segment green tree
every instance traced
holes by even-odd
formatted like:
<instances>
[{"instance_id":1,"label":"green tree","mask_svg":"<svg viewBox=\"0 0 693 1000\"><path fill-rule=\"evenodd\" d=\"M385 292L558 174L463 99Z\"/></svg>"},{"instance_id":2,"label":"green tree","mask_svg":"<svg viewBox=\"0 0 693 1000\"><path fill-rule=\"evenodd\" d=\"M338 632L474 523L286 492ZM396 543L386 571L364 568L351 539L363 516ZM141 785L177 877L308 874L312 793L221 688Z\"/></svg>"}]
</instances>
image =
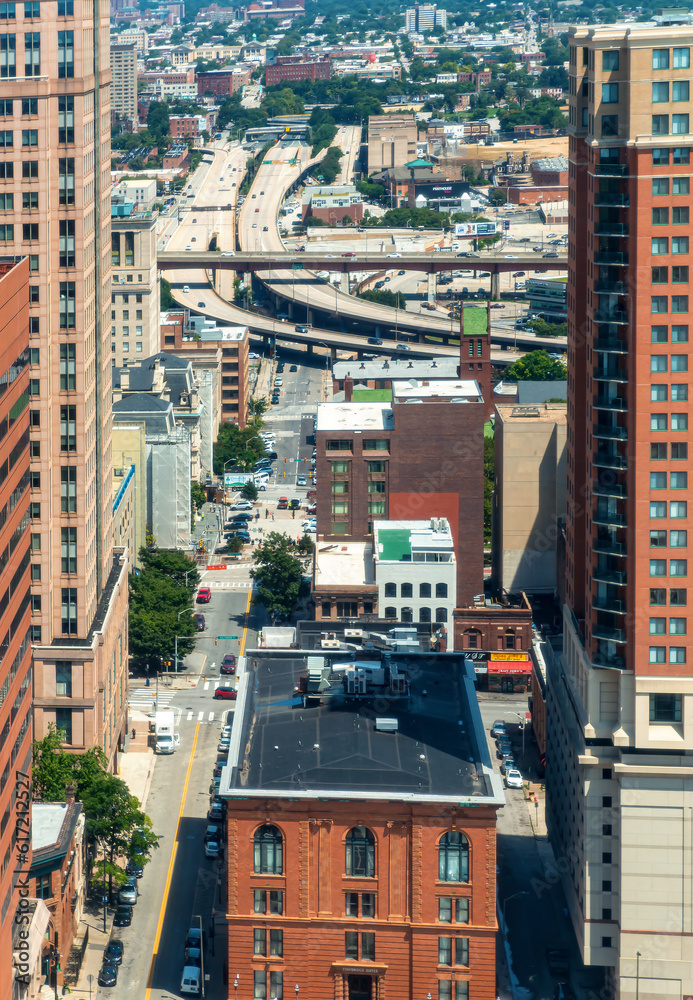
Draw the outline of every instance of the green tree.
<instances>
[{"instance_id":1,"label":"green tree","mask_svg":"<svg viewBox=\"0 0 693 1000\"><path fill-rule=\"evenodd\" d=\"M494 438L491 436L484 436L484 545L490 545L492 537L492 500L494 487L495 467Z\"/></svg>"},{"instance_id":2,"label":"green tree","mask_svg":"<svg viewBox=\"0 0 693 1000\"><path fill-rule=\"evenodd\" d=\"M126 783L121 778L102 770L84 791L82 798L86 820L86 830L92 849L92 857L100 862L97 871L98 881L112 892L113 882L120 883L125 880L125 870L119 864L120 859L128 856L132 836L138 827L151 826L151 822L140 808L137 798L132 795Z\"/></svg>"},{"instance_id":3,"label":"green tree","mask_svg":"<svg viewBox=\"0 0 693 1000\"><path fill-rule=\"evenodd\" d=\"M494 188L488 195L490 203L494 205L505 205L507 202L507 190L503 188Z\"/></svg>"},{"instance_id":4,"label":"green tree","mask_svg":"<svg viewBox=\"0 0 693 1000\"><path fill-rule=\"evenodd\" d=\"M173 660L176 647L176 635L179 659L193 650L197 633L196 623L193 618L192 595L199 581L199 574L194 562L176 551L141 548L140 553L141 569L138 575L131 574L129 580L130 607L129 611L131 652L153 669L159 669L162 660Z\"/></svg>"},{"instance_id":5,"label":"green tree","mask_svg":"<svg viewBox=\"0 0 693 1000\"><path fill-rule=\"evenodd\" d=\"M272 616L286 617L290 614L298 598L302 576L301 564L294 554L296 547L295 543L284 535L277 532L271 532L254 553L255 566L250 571L257 584L257 599Z\"/></svg>"},{"instance_id":6,"label":"green tree","mask_svg":"<svg viewBox=\"0 0 693 1000\"><path fill-rule=\"evenodd\" d=\"M169 109L166 101L152 101L149 106L147 116L147 128L154 138L154 141L160 146L164 144L170 132L169 117Z\"/></svg>"},{"instance_id":7,"label":"green tree","mask_svg":"<svg viewBox=\"0 0 693 1000\"><path fill-rule=\"evenodd\" d=\"M248 415L252 418L260 417L267 411L267 398L251 396L248 402Z\"/></svg>"},{"instance_id":8,"label":"green tree","mask_svg":"<svg viewBox=\"0 0 693 1000\"><path fill-rule=\"evenodd\" d=\"M161 276L160 283L160 302L161 310L164 311L174 308L176 304L172 294L172 287L171 283Z\"/></svg>"},{"instance_id":9,"label":"green tree","mask_svg":"<svg viewBox=\"0 0 693 1000\"><path fill-rule=\"evenodd\" d=\"M191 501L194 508L198 510L202 508L207 501L207 496L205 491L201 484L195 481L191 481Z\"/></svg>"},{"instance_id":10,"label":"green tree","mask_svg":"<svg viewBox=\"0 0 693 1000\"><path fill-rule=\"evenodd\" d=\"M244 485L241 491L241 496L245 499L255 502L258 498L259 493L257 488L252 481L247 481Z\"/></svg>"},{"instance_id":11,"label":"green tree","mask_svg":"<svg viewBox=\"0 0 693 1000\"><path fill-rule=\"evenodd\" d=\"M358 296L366 300L395 308L406 309L406 298L402 292L394 293L386 289L373 289L360 292Z\"/></svg>"},{"instance_id":12,"label":"green tree","mask_svg":"<svg viewBox=\"0 0 693 1000\"><path fill-rule=\"evenodd\" d=\"M220 424L217 440L214 445L213 460L214 473L222 474L225 466L235 465L242 471L252 468L258 460L265 455L265 445L258 433L263 426L261 418L257 417L248 422L245 428L241 429L238 425L227 422Z\"/></svg>"},{"instance_id":13,"label":"green tree","mask_svg":"<svg viewBox=\"0 0 693 1000\"><path fill-rule=\"evenodd\" d=\"M108 762L101 747L94 747L79 756L65 749L67 733L63 728L58 729L50 722L47 735L41 740L35 740L32 745L32 781L34 798L47 802L64 802L66 785L74 785L76 798L81 798L81 793L93 779L95 774L103 770Z\"/></svg>"},{"instance_id":14,"label":"green tree","mask_svg":"<svg viewBox=\"0 0 693 1000\"><path fill-rule=\"evenodd\" d=\"M564 364L557 360L551 359L545 350L537 350L527 354L518 360L505 371L505 381L531 380L536 381L564 381L567 377L567 370Z\"/></svg>"}]
</instances>

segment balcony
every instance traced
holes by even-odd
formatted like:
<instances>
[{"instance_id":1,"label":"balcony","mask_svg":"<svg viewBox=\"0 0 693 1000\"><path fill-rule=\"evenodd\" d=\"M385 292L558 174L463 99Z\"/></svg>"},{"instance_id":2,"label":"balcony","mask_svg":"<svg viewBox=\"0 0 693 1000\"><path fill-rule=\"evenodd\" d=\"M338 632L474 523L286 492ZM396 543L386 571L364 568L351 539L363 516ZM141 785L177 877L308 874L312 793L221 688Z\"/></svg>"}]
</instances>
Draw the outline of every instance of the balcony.
<instances>
[{"instance_id":1,"label":"balcony","mask_svg":"<svg viewBox=\"0 0 693 1000\"><path fill-rule=\"evenodd\" d=\"M628 354L628 347L626 341L617 338L605 337L598 337L593 344L593 349L596 351L609 353L624 354Z\"/></svg>"},{"instance_id":2,"label":"balcony","mask_svg":"<svg viewBox=\"0 0 693 1000\"><path fill-rule=\"evenodd\" d=\"M627 548L625 543L617 541L613 539L601 539L597 538L592 545L592 551L596 553L619 557L619 558L627 556Z\"/></svg>"},{"instance_id":3,"label":"balcony","mask_svg":"<svg viewBox=\"0 0 693 1000\"><path fill-rule=\"evenodd\" d=\"M629 198L627 194L610 192L600 193L595 194L594 202L595 206L610 207L629 207Z\"/></svg>"},{"instance_id":4,"label":"balcony","mask_svg":"<svg viewBox=\"0 0 693 1000\"><path fill-rule=\"evenodd\" d=\"M606 597L607 598L597 598L593 598L592 605L593 608L617 614L626 614L627 612L626 602Z\"/></svg>"},{"instance_id":5,"label":"balcony","mask_svg":"<svg viewBox=\"0 0 693 1000\"><path fill-rule=\"evenodd\" d=\"M614 324L628 324L628 316L626 311L621 309L615 309L607 310L599 309L594 312L593 317L596 322Z\"/></svg>"},{"instance_id":6,"label":"balcony","mask_svg":"<svg viewBox=\"0 0 693 1000\"><path fill-rule=\"evenodd\" d=\"M626 428L619 427L615 425L598 423L593 426L593 436L597 438L611 440L627 440L627 432Z\"/></svg>"},{"instance_id":7,"label":"balcony","mask_svg":"<svg viewBox=\"0 0 693 1000\"><path fill-rule=\"evenodd\" d=\"M629 258L627 253L612 251L596 251L594 257L595 263L599 265L606 265L627 266L629 262Z\"/></svg>"},{"instance_id":8,"label":"balcony","mask_svg":"<svg viewBox=\"0 0 693 1000\"><path fill-rule=\"evenodd\" d=\"M604 468L620 471L625 471L627 468L627 459L610 451L604 450L599 450L593 457L592 462L595 467Z\"/></svg>"},{"instance_id":9,"label":"balcony","mask_svg":"<svg viewBox=\"0 0 693 1000\"><path fill-rule=\"evenodd\" d=\"M615 222L598 222L595 226L595 233L599 235L625 237L629 235L629 227L627 223Z\"/></svg>"},{"instance_id":10,"label":"balcony","mask_svg":"<svg viewBox=\"0 0 693 1000\"><path fill-rule=\"evenodd\" d=\"M596 282L594 286L595 292L603 294L605 293L622 295L629 294L629 285L625 282L613 279L615 280L601 280Z\"/></svg>"},{"instance_id":11,"label":"balcony","mask_svg":"<svg viewBox=\"0 0 693 1000\"><path fill-rule=\"evenodd\" d=\"M627 496L627 490L624 484L608 484L594 481L592 491L594 496L615 497L625 499Z\"/></svg>"},{"instance_id":12,"label":"balcony","mask_svg":"<svg viewBox=\"0 0 693 1000\"><path fill-rule=\"evenodd\" d=\"M610 656L603 653L599 652L592 655L591 660L592 664L600 667L620 670L625 669L626 662L624 657L614 656Z\"/></svg>"},{"instance_id":13,"label":"balcony","mask_svg":"<svg viewBox=\"0 0 693 1000\"><path fill-rule=\"evenodd\" d=\"M622 514L611 511L598 510L593 514L592 519L595 524L611 527L626 527L626 519Z\"/></svg>"},{"instance_id":14,"label":"balcony","mask_svg":"<svg viewBox=\"0 0 693 1000\"><path fill-rule=\"evenodd\" d=\"M595 409L601 409L618 412L626 412L628 408L627 400L622 397L603 395L596 395L593 405Z\"/></svg>"},{"instance_id":15,"label":"balcony","mask_svg":"<svg viewBox=\"0 0 693 1000\"><path fill-rule=\"evenodd\" d=\"M612 381L624 383L628 383L628 374L626 369L619 369L613 366L601 367L603 366L594 366L593 376L595 380L599 380Z\"/></svg>"},{"instance_id":16,"label":"balcony","mask_svg":"<svg viewBox=\"0 0 693 1000\"><path fill-rule=\"evenodd\" d=\"M593 570L592 576L595 581L602 582L618 586L627 586L627 575L625 571L618 571L609 567L604 569L599 569Z\"/></svg>"},{"instance_id":17,"label":"balcony","mask_svg":"<svg viewBox=\"0 0 693 1000\"><path fill-rule=\"evenodd\" d=\"M615 163L597 163L595 166L595 174L598 176L611 176L622 177L627 175L627 164Z\"/></svg>"},{"instance_id":18,"label":"balcony","mask_svg":"<svg viewBox=\"0 0 693 1000\"><path fill-rule=\"evenodd\" d=\"M593 637L618 643L626 643L626 633L625 629L616 628L600 624L595 624L592 628L592 633Z\"/></svg>"}]
</instances>

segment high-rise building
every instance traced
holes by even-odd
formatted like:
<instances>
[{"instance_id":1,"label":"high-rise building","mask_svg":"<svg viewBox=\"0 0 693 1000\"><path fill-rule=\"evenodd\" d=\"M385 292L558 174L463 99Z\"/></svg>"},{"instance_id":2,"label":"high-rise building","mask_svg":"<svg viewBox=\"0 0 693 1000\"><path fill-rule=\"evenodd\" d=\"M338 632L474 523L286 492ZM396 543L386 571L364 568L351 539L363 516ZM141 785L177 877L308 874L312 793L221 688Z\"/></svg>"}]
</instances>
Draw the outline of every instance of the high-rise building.
<instances>
[{"instance_id":1,"label":"high-rise building","mask_svg":"<svg viewBox=\"0 0 693 1000\"><path fill-rule=\"evenodd\" d=\"M691 112L690 91L692 26L627 26L581 27L570 31L568 370L566 593L563 658L549 668L547 711L547 820L556 856L561 859L570 914L586 965L602 966L617 998L693 995L691 816L693 809L693 657L688 639L688 571L693 572L687 545L690 461L689 405Z\"/></svg>"},{"instance_id":2,"label":"high-rise building","mask_svg":"<svg viewBox=\"0 0 693 1000\"><path fill-rule=\"evenodd\" d=\"M0 549L2 556L0 587L0 733L0 818L0 856L5 860L0 871L0 969L0 998L7 1000L12 996L15 977L31 977L29 960L13 963L13 954L17 949L19 923L14 919L20 902L20 880L27 886L31 859L30 843L31 809L29 794L31 767L31 739L30 575L29 571L31 534L30 511L29 432L31 405L29 374L29 263L27 258L1 258L0 265ZM27 919L42 938L47 926L48 913L45 908L38 914L27 909ZM42 916L46 919L39 925L34 921Z\"/></svg>"},{"instance_id":3,"label":"high-rise building","mask_svg":"<svg viewBox=\"0 0 693 1000\"><path fill-rule=\"evenodd\" d=\"M115 44L110 46L111 84L111 112L115 117L133 122L137 120L137 46L134 42L130 44Z\"/></svg>"},{"instance_id":4,"label":"high-rise building","mask_svg":"<svg viewBox=\"0 0 693 1000\"><path fill-rule=\"evenodd\" d=\"M386 115L370 116L368 122L368 175L393 167L402 166L406 163L415 159L417 152L417 126L414 114L403 114L399 115Z\"/></svg>"},{"instance_id":5,"label":"high-rise building","mask_svg":"<svg viewBox=\"0 0 693 1000\"><path fill-rule=\"evenodd\" d=\"M405 30L408 32L414 32L421 33L433 30L436 27L442 27L445 31L447 28L447 11L437 8L436 4L417 4L405 11Z\"/></svg>"},{"instance_id":6,"label":"high-rise building","mask_svg":"<svg viewBox=\"0 0 693 1000\"><path fill-rule=\"evenodd\" d=\"M110 103L109 12L106 0L92 6L60 0L55 4L10 5L12 17L3 22L0 109L4 115L0 171L5 251L29 257L31 541L31 632L34 660L34 736L42 739L50 722L66 730L68 744L77 749L100 745L112 768L127 723L127 557L122 550L113 551L112 530L110 312L111 308Z\"/></svg>"},{"instance_id":7,"label":"high-rise building","mask_svg":"<svg viewBox=\"0 0 693 1000\"><path fill-rule=\"evenodd\" d=\"M136 363L158 352L160 336L160 278L157 268L156 252L158 212L139 211L122 217L113 215L111 221L113 284L111 316L111 362L115 368L128 363Z\"/></svg>"}]
</instances>

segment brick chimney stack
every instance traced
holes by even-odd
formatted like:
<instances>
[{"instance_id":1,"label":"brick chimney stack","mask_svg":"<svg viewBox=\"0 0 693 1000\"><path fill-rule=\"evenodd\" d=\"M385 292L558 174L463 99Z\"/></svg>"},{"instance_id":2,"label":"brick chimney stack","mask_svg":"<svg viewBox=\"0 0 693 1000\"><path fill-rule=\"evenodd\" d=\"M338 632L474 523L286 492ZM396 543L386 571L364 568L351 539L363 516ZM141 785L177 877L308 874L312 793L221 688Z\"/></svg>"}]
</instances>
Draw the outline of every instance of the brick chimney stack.
<instances>
[{"instance_id":1,"label":"brick chimney stack","mask_svg":"<svg viewBox=\"0 0 693 1000\"><path fill-rule=\"evenodd\" d=\"M352 376L347 376L344 381L344 402L351 403L353 399L353 388L354 384Z\"/></svg>"}]
</instances>

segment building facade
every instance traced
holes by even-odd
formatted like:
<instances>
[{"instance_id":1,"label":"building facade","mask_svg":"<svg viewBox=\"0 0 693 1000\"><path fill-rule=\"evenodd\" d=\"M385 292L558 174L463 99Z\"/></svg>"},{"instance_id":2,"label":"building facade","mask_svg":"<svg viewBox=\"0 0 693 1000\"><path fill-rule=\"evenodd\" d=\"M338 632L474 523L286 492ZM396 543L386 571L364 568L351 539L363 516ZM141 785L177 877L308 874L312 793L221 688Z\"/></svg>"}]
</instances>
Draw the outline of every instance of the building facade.
<instances>
[{"instance_id":1,"label":"building facade","mask_svg":"<svg viewBox=\"0 0 693 1000\"><path fill-rule=\"evenodd\" d=\"M411 114L370 116L368 120L368 175L393 167L402 166L416 158L417 150L417 128L415 116Z\"/></svg>"},{"instance_id":2,"label":"building facade","mask_svg":"<svg viewBox=\"0 0 693 1000\"><path fill-rule=\"evenodd\" d=\"M307 80L313 81L320 80L329 80L331 76L331 58L311 59L300 56L279 56L270 64L266 66L266 86L278 85L286 81Z\"/></svg>"},{"instance_id":3,"label":"building facade","mask_svg":"<svg viewBox=\"0 0 693 1000\"><path fill-rule=\"evenodd\" d=\"M250 82L251 70L246 68L230 68L200 72L197 76L197 93L201 96L208 94L215 96L231 96Z\"/></svg>"},{"instance_id":4,"label":"building facade","mask_svg":"<svg viewBox=\"0 0 693 1000\"><path fill-rule=\"evenodd\" d=\"M693 784L693 667L688 639L687 544L689 489L689 230L691 155L689 85L693 32L690 25L650 26L625 25L572 29L569 36L570 118L569 136L570 184L568 319L567 552L563 658L547 675L547 822L556 855L566 859L565 886L569 910L586 965L603 966L617 998L693 995L692 902L686 888L693 880L689 843Z\"/></svg>"},{"instance_id":5,"label":"building facade","mask_svg":"<svg viewBox=\"0 0 693 1000\"><path fill-rule=\"evenodd\" d=\"M110 48L111 78L111 112L114 117L133 122L137 120L137 46L134 42L130 44L113 44Z\"/></svg>"},{"instance_id":6,"label":"building facade","mask_svg":"<svg viewBox=\"0 0 693 1000\"><path fill-rule=\"evenodd\" d=\"M302 220L311 217L320 219L332 225L338 225L348 220L348 224L362 221L364 207L361 193L352 185L325 185L307 188L302 195Z\"/></svg>"},{"instance_id":7,"label":"building facade","mask_svg":"<svg viewBox=\"0 0 693 1000\"><path fill-rule=\"evenodd\" d=\"M34 737L43 738L50 722L65 727L69 744L77 750L100 745L112 769L126 727L127 641L127 556L114 548L112 538L110 358L111 241L110 236L110 79L108 3L94 7L64 4L39 8L19 6L11 30L24 48L16 57L24 72L17 73L13 48L0 84L5 134L0 182L5 198L5 250L29 257L30 390L32 411L30 435L31 483L31 634L34 658Z\"/></svg>"},{"instance_id":8,"label":"building facade","mask_svg":"<svg viewBox=\"0 0 693 1000\"><path fill-rule=\"evenodd\" d=\"M436 4L420 4L416 3L413 8L410 8L405 11L405 29L407 33L411 32L420 33L429 32L436 27L440 27L447 30L447 11L438 8Z\"/></svg>"},{"instance_id":9,"label":"building facade","mask_svg":"<svg viewBox=\"0 0 693 1000\"><path fill-rule=\"evenodd\" d=\"M222 773L221 796L228 802L228 997L279 997L295 992L347 1000L435 996L437 1000L495 1000L495 912L496 810L504 800L500 781L491 768L470 672L450 655L444 668L435 655L410 662L394 653L391 660L365 659L337 665L316 656L306 659L273 659L270 651L255 653L239 686L230 758ZM302 726L312 749L267 757L260 745L284 744L283 724L272 695L290 696L297 686L303 691ZM414 753L432 761L422 774L396 763ZM443 675L447 698L426 699L420 691L433 689ZM399 693L411 690L421 707L413 718ZM380 703L388 705L388 720L377 718ZM329 706L335 696L342 703L339 712ZM467 722L461 735L459 718Z\"/></svg>"},{"instance_id":10,"label":"building facade","mask_svg":"<svg viewBox=\"0 0 693 1000\"><path fill-rule=\"evenodd\" d=\"M111 220L112 272L111 315L111 366L119 367L130 361L137 362L158 352L160 337L160 275L157 268L157 212L138 212L122 217L113 216Z\"/></svg>"},{"instance_id":11,"label":"building facade","mask_svg":"<svg viewBox=\"0 0 693 1000\"><path fill-rule=\"evenodd\" d=\"M3 775L0 791L0 857L17 859L19 846L23 847L31 821L31 806L29 792L32 756L32 680L30 642L30 550L31 546L29 436L30 430L29 259L0 258L0 384L3 390L0 399L0 426L4 433L0 445L0 467L3 471L3 481L0 487L0 549L3 553L2 604L0 614L0 733L0 771ZM0 998L7 1000L12 996L14 978L30 973L13 960L20 891L16 871L22 864L4 864L0 870L0 967L6 971L0 979ZM31 857L29 850L22 875L27 876ZM37 926L39 941L45 928Z\"/></svg>"}]
</instances>

